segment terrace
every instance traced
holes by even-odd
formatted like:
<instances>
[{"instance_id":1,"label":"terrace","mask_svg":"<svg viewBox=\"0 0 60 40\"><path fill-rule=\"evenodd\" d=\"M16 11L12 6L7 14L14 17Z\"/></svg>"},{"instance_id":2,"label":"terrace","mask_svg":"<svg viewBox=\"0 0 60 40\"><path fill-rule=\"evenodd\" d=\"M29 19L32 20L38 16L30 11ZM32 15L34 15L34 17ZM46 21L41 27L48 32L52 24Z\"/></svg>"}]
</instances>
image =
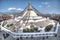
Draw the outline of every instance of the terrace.
<instances>
[{"instance_id":1,"label":"terrace","mask_svg":"<svg viewBox=\"0 0 60 40\"><path fill-rule=\"evenodd\" d=\"M59 24L57 21L55 24L51 25L51 24L46 26L46 24L45 27L39 27L41 26L37 27L33 24L29 26L31 27L30 28L24 27L23 30L20 30L20 27L18 31L15 27L17 26L14 27L14 24L5 25L5 27L1 27L2 29L3 30L7 32L13 36L14 37L21 37L19 36L26 37L26 36L31 37L33 34L33 37L46 36L52 36L57 33ZM42 23L41 21L40 25ZM11 27L10 29L8 28ZM45 24L47 23L43 23ZM44 21L43 20L43 22L44 22ZM7 24L8 24L8 23L7 22ZM38 22L38 24L39 24L39 23ZM7 27L7 28L6 29L6 27ZM40 28L40 29L39 30L39 28Z\"/></svg>"}]
</instances>

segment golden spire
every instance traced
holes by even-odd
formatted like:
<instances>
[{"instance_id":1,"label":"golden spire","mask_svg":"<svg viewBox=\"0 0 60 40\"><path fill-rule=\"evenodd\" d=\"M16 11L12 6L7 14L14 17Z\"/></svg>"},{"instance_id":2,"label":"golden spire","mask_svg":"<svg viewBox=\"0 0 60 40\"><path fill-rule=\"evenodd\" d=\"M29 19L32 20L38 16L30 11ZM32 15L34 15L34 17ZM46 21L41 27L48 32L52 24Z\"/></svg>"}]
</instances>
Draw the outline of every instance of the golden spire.
<instances>
[{"instance_id":1,"label":"golden spire","mask_svg":"<svg viewBox=\"0 0 60 40\"><path fill-rule=\"evenodd\" d=\"M30 0L28 3L28 10L32 10L32 6Z\"/></svg>"}]
</instances>

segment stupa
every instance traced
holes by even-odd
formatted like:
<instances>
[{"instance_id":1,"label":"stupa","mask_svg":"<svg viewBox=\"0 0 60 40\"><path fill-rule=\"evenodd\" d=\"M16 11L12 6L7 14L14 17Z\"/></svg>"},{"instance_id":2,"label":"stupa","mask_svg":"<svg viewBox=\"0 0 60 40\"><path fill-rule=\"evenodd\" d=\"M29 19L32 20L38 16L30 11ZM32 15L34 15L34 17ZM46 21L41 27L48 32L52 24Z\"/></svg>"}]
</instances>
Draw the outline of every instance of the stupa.
<instances>
[{"instance_id":1,"label":"stupa","mask_svg":"<svg viewBox=\"0 0 60 40\"><path fill-rule=\"evenodd\" d=\"M28 7L27 8L23 10L24 11L20 13L24 13L22 14L24 15L16 17L13 19L6 20L1 22L1 28L0 26L1 30L3 30L8 33L12 35L14 38L21 37L29 37L33 36L34 37L47 36L53 36L53 34L56 34L58 30L59 23L56 21L51 19L50 20L48 16L47 18L40 16L38 16L37 13L40 13L30 4L32 3L28 2Z\"/></svg>"}]
</instances>

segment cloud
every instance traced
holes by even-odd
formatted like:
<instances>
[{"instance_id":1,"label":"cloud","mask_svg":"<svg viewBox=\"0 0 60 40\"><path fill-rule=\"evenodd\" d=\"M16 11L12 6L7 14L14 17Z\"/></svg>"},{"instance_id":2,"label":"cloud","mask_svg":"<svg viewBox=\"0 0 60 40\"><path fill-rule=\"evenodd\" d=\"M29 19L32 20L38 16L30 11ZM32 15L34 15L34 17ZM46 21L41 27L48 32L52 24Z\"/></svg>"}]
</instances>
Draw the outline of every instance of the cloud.
<instances>
[{"instance_id":1,"label":"cloud","mask_svg":"<svg viewBox=\"0 0 60 40\"><path fill-rule=\"evenodd\" d=\"M23 9L21 8L19 8L16 10L23 11Z\"/></svg>"},{"instance_id":2,"label":"cloud","mask_svg":"<svg viewBox=\"0 0 60 40\"><path fill-rule=\"evenodd\" d=\"M50 3L48 2L41 2L41 4L45 4L46 5Z\"/></svg>"},{"instance_id":3,"label":"cloud","mask_svg":"<svg viewBox=\"0 0 60 40\"><path fill-rule=\"evenodd\" d=\"M49 3L50 2L41 2L41 5L38 7L51 7Z\"/></svg>"},{"instance_id":4,"label":"cloud","mask_svg":"<svg viewBox=\"0 0 60 40\"><path fill-rule=\"evenodd\" d=\"M16 11L23 11L23 9L21 8L8 8L9 11L13 11L11 10Z\"/></svg>"},{"instance_id":5,"label":"cloud","mask_svg":"<svg viewBox=\"0 0 60 40\"><path fill-rule=\"evenodd\" d=\"M47 7L52 7L49 5L47 5Z\"/></svg>"},{"instance_id":6,"label":"cloud","mask_svg":"<svg viewBox=\"0 0 60 40\"><path fill-rule=\"evenodd\" d=\"M9 12L11 10L16 10L16 8L8 8Z\"/></svg>"},{"instance_id":7,"label":"cloud","mask_svg":"<svg viewBox=\"0 0 60 40\"><path fill-rule=\"evenodd\" d=\"M39 5L39 7L42 7L42 5Z\"/></svg>"}]
</instances>

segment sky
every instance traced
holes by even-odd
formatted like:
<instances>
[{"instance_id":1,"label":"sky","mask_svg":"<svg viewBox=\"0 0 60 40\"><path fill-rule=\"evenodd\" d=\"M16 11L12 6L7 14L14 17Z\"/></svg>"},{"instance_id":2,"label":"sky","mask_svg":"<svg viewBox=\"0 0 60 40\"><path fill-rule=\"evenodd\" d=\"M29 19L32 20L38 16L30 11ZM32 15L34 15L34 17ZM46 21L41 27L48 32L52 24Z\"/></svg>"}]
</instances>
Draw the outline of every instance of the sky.
<instances>
[{"instance_id":1,"label":"sky","mask_svg":"<svg viewBox=\"0 0 60 40\"><path fill-rule=\"evenodd\" d=\"M31 3L39 12L44 13L48 13L52 14L53 13L60 14L60 0L29 0ZM26 8L28 4L28 0L0 0L0 12L6 12L12 10L17 10L21 11L24 10L25 6Z\"/></svg>"}]
</instances>

